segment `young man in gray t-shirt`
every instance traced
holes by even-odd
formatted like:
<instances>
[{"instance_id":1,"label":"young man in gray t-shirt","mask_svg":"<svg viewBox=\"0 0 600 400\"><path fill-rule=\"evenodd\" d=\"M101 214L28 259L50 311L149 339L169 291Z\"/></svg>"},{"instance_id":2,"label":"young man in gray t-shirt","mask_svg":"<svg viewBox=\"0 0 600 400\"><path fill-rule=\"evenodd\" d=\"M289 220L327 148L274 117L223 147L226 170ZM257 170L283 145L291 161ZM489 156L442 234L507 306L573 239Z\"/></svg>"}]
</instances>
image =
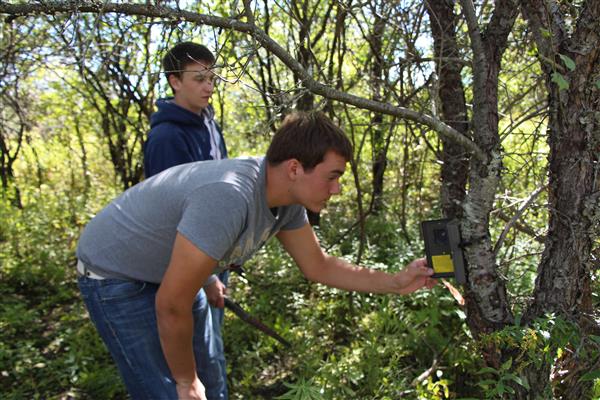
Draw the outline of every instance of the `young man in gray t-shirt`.
<instances>
[{"instance_id":1,"label":"young man in gray t-shirt","mask_svg":"<svg viewBox=\"0 0 600 400\"><path fill-rule=\"evenodd\" d=\"M132 398L212 399L200 382L212 371L210 365L197 365L195 340L203 334L203 324L195 314L199 290L212 273L247 261L271 236L276 236L307 278L336 288L366 292L406 294L435 283L424 259L415 260L399 273L391 274L359 267L324 253L306 217L305 208L317 212L324 208L329 198L340 191L339 180L352 154L352 147L343 132L321 113L293 114L287 118L275 135L265 158L251 158L191 163L169 169L127 190L97 215L83 231L77 251L80 272L79 285L92 319L116 362Z\"/></svg>"}]
</instances>

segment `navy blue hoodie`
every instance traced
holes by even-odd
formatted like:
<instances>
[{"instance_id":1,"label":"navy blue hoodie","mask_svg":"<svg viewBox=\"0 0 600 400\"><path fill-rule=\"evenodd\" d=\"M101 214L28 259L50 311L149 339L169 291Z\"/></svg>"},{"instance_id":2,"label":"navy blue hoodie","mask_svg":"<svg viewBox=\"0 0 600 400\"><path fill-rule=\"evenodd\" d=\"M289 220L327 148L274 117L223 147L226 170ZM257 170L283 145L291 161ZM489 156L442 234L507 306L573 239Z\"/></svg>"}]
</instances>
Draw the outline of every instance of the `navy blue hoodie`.
<instances>
[{"instance_id":1,"label":"navy blue hoodie","mask_svg":"<svg viewBox=\"0 0 600 400\"><path fill-rule=\"evenodd\" d=\"M151 129L144 147L144 165L145 177L147 178L173 166L196 161L200 161L214 159L211 155L211 139L208 125L212 125L220 138L219 146L222 158L228 157L224 139L220 129L214 120L214 110L210 105L200 114L196 114L175 104L172 99L159 99L156 103L159 110L151 115Z\"/></svg>"}]
</instances>

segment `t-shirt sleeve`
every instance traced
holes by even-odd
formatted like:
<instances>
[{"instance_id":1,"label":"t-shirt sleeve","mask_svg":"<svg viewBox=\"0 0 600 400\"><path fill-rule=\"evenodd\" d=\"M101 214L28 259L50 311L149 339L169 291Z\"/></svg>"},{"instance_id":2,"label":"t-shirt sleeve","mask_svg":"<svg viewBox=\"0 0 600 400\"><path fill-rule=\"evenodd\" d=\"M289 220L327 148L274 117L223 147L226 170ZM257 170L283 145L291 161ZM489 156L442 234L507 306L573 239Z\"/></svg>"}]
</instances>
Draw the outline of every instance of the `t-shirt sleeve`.
<instances>
[{"instance_id":1,"label":"t-shirt sleeve","mask_svg":"<svg viewBox=\"0 0 600 400\"><path fill-rule=\"evenodd\" d=\"M190 153L186 144L181 138L181 135L177 134L175 126L163 124L149 133L148 139L144 147L144 170L146 178L150 177L176 165L182 164L195 161Z\"/></svg>"},{"instance_id":2,"label":"t-shirt sleeve","mask_svg":"<svg viewBox=\"0 0 600 400\"><path fill-rule=\"evenodd\" d=\"M286 222L282 225L281 230L292 230L297 229L303 226L308 223L308 219L306 211L304 207L297 205L291 207L288 211L289 215Z\"/></svg>"},{"instance_id":3,"label":"t-shirt sleeve","mask_svg":"<svg viewBox=\"0 0 600 400\"><path fill-rule=\"evenodd\" d=\"M221 260L228 250L235 244L244 228L247 220L248 204L245 198L230 185L225 183L217 183L202 187L194 191L186 200L182 217L177 227L178 232L182 234L204 253L217 260Z\"/></svg>"}]
</instances>

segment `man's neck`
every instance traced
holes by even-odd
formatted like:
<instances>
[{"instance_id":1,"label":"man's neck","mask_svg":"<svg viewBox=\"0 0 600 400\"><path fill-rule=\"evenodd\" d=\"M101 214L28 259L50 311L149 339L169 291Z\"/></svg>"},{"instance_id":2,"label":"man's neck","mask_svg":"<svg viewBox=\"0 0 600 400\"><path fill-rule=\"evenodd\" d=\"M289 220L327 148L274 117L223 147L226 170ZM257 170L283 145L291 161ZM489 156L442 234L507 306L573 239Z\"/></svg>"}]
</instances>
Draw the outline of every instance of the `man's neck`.
<instances>
[{"instance_id":1,"label":"man's neck","mask_svg":"<svg viewBox=\"0 0 600 400\"><path fill-rule=\"evenodd\" d=\"M192 107L188 104L184 102L176 96L173 98L173 102L180 107L189 111L195 114L201 115L203 108L200 108L196 109Z\"/></svg>"},{"instance_id":2,"label":"man's neck","mask_svg":"<svg viewBox=\"0 0 600 400\"><path fill-rule=\"evenodd\" d=\"M292 204L292 199L288 190L290 182L287 177L283 163L276 166L272 166L266 161L267 164L266 169L266 195L268 207L271 208Z\"/></svg>"}]
</instances>

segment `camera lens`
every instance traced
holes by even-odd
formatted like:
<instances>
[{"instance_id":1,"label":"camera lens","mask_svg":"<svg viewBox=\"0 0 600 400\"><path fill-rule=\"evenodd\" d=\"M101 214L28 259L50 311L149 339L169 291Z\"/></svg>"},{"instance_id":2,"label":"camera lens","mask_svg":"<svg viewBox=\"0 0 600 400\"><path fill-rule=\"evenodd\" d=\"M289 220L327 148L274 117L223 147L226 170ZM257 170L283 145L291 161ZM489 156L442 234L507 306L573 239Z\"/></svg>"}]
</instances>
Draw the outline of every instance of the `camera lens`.
<instances>
[{"instance_id":1,"label":"camera lens","mask_svg":"<svg viewBox=\"0 0 600 400\"><path fill-rule=\"evenodd\" d=\"M445 229L434 229L433 232L434 238L434 242L439 245L449 245L447 233Z\"/></svg>"}]
</instances>

